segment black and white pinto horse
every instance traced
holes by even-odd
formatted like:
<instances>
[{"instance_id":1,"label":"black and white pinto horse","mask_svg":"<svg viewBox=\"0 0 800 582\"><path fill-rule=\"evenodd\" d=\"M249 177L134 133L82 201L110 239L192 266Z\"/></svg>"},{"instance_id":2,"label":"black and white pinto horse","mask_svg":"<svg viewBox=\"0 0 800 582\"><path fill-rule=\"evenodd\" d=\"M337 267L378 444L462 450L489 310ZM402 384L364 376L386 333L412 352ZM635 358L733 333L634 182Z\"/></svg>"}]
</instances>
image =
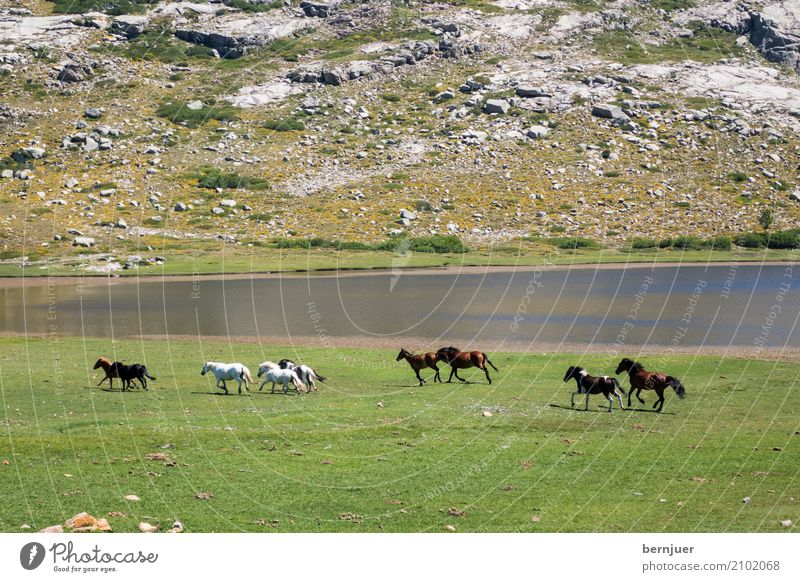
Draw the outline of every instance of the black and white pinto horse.
<instances>
[{"instance_id":1,"label":"black and white pinto horse","mask_svg":"<svg viewBox=\"0 0 800 582\"><path fill-rule=\"evenodd\" d=\"M314 369L308 366L302 364L298 365L288 359L281 359L278 364L279 368L294 371L302 383L307 387L307 391L318 391L314 380L317 379L321 382L325 382L326 378L322 376Z\"/></svg>"},{"instance_id":2,"label":"black and white pinto horse","mask_svg":"<svg viewBox=\"0 0 800 582\"><path fill-rule=\"evenodd\" d=\"M585 410L588 410L589 395L602 393L607 399L609 403L609 412L612 412L613 401L611 395L617 397L621 411L624 410L622 398L617 389L625 396L625 392L616 378L605 376L594 377L590 375L582 367L572 366L568 368L563 381L566 382L571 379L575 379L578 389L577 391L572 393L571 400L571 404L574 408L574 396L582 394L586 394L586 401Z\"/></svg>"}]
</instances>

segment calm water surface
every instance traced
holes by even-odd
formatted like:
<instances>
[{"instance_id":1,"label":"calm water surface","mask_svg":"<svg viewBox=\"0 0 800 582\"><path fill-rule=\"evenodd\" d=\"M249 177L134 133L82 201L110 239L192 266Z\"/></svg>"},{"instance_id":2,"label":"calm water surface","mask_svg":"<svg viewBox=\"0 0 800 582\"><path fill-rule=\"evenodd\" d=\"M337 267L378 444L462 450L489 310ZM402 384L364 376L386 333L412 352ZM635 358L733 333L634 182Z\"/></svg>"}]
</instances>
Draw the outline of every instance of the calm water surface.
<instances>
[{"instance_id":1,"label":"calm water surface","mask_svg":"<svg viewBox=\"0 0 800 582\"><path fill-rule=\"evenodd\" d=\"M291 275L268 277L187 280L85 279L81 286L72 281L30 285L6 284L0 287L0 331L15 333L49 333L54 330L66 336L127 337L145 335L270 336L360 336L383 341L410 337L444 341L448 338L473 338L507 342L576 343L694 346L800 346L798 280L800 268L789 265L690 266L547 269L444 271L327 275Z\"/></svg>"}]
</instances>

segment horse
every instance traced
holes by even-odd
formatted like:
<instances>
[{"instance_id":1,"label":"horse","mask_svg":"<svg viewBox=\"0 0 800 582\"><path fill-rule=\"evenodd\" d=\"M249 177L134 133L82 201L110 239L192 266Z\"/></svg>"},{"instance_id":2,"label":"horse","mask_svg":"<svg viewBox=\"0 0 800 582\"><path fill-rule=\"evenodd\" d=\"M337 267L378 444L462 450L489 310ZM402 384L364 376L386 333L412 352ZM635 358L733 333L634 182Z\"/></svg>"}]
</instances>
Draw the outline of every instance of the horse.
<instances>
[{"instance_id":1,"label":"horse","mask_svg":"<svg viewBox=\"0 0 800 582\"><path fill-rule=\"evenodd\" d=\"M302 385L298 375L294 370L286 369L282 369L276 364L269 361L265 361L259 366L258 377L265 375L265 379L259 389L260 392L268 382L272 382L272 388L271 392L274 393L276 383L283 384L283 392L285 395L288 391L288 386L290 382L294 385L296 393L298 394Z\"/></svg>"},{"instance_id":2,"label":"horse","mask_svg":"<svg viewBox=\"0 0 800 582\"><path fill-rule=\"evenodd\" d=\"M492 383L486 364L487 362L496 372L498 370L485 354L479 351L463 352L456 348L451 346L439 349L436 353L437 361L443 361L451 366L451 373L447 383L451 382L453 375L462 382L467 382L457 374L457 369L464 369L472 367L477 367L484 371L489 384Z\"/></svg>"},{"instance_id":3,"label":"horse","mask_svg":"<svg viewBox=\"0 0 800 582\"><path fill-rule=\"evenodd\" d=\"M307 387L307 391L318 391L318 390L314 381L316 379L324 383L327 378L322 376L317 370L303 364L297 365L293 361L286 359L279 360L278 367L281 369L287 369L295 372L302 383Z\"/></svg>"},{"instance_id":4,"label":"horse","mask_svg":"<svg viewBox=\"0 0 800 582\"><path fill-rule=\"evenodd\" d=\"M673 388L680 399L684 399L685 395L685 389L681 382L676 378L668 376L661 372L650 372L644 369L640 363L635 362L628 358L624 358L620 362L615 373L619 374L623 371L628 371L631 388L628 394L628 406L631 407L631 396L636 389L636 397L643 405L645 402L640 396L641 390L654 390L658 396L658 400L654 403L653 408L657 408L656 412L661 412L664 404L664 390L669 387Z\"/></svg>"},{"instance_id":5,"label":"horse","mask_svg":"<svg viewBox=\"0 0 800 582\"><path fill-rule=\"evenodd\" d=\"M227 395L226 380L233 380L238 382L238 393L242 393L241 388L243 382L248 393L250 392L248 384L254 382L250 374L249 369L240 363L234 363L228 364L216 362L206 362L201 371L201 376L205 376L206 373L211 372L215 375L217 381L215 387L222 388Z\"/></svg>"},{"instance_id":6,"label":"horse","mask_svg":"<svg viewBox=\"0 0 800 582\"><path fill-rule=\"evenodd\" d=\"M151 380L156 381L156 377L150 375L147 370L145 366L141 364L134 364L129 366L132 379L137 379L145 390L148 390L147 383L147 379Z\"/></svg>"},{"instance_id":7,"label":"horse","mask_svg":"<svg viewBox=\"0 0 800 582\"><path fill-rule=\"evenodd\" d=\"M104 381L108 379L110 384L110 388L113 389L113 378L119 378L119 376L116 364L122 364L119 362L113 362L109 359L107 357L101 356L96 362L93 367L93 369L103 368L105 376L96 386L100 386Z\"/></svg>"},{"instance_id":8,"label":"horse","mask_svg":"<svg viewBox=\"0 0 800 582\"><path fill-rule=\"evenodd\" d=\"M420 375L420 369L431 368L435 370L434 381L442 382L440 376L440 371L436 364L437 362L437 353L431 352L415 355L402 348L401 349L395 361L405 359L413 369L421 387L426 381Z\"/></svg>"},{"instance_id":9,"label":"horse","mask_svg":"<svg viewBox=\"0 0 800 582\"><path fill-rule=\"evenodd\" d=\"M594 377L588 374L584 368L577 366L570 366L565 375L563 381L566 382L571 379L575 379L578 389L577 391L572 393L571 400L571 406L575 407L574 400L575 395L586 394L586 403L585 410L588 410L589 395L602 393L609 402L609 407L608 411L612 413L613 402L611 395L616 396L619 402L620 409L624 410L621 396L617 391L618 388L625 396L625 392L616 378L605 376Z\"/></svg>"}]
</instances>

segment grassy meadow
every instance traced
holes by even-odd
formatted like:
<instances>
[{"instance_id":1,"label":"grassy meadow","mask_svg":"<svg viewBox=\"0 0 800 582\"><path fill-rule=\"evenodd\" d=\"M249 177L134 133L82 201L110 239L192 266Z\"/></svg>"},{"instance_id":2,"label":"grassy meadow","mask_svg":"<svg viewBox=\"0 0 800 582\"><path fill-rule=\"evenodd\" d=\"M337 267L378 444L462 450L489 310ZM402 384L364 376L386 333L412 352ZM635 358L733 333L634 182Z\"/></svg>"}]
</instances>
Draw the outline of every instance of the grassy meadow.
<instances>
[{"instance_id":1,"label":"grassy meadow","mask_svg":"<svg viewBox=\"0 0 800 582\"><path fill-rule=\"evenodd\" d=\"M800 518L800 400L797 364L704 356L681 356L641 359L682 379L688 394L682 402L670 390L662 414L651 413L654 394L645 395L647 405L608 414L603 396L592 396L586 413L581 396L570 409L571 385L561 383L566 366L578 363L597 373L612 373L620 356L490 353L500 370L489 387L478 370L465 371L470 383L418 385L410 368L388 350L267 346L226 342L0 337L0 393L3 409L0 436L0 530L13 533L26 523L36 530L59 523L81 511L108 518L115 532L135 531L142 520L166 529L178 518L189 532L379 532L442 532L452 527L459 532L765 532L782 530L780 520ZM221 396L200 370L204 360L243 361L255 375L260 360L290 357L312 364L329 379L318 393L300 396L263 393ZM119 392L95 386L101 377L90 368L100 354L127 362L143 361L158 379L149 391ZM138 503L123 500L129 493L140 497Z\"/></svg>"}]
</instances>

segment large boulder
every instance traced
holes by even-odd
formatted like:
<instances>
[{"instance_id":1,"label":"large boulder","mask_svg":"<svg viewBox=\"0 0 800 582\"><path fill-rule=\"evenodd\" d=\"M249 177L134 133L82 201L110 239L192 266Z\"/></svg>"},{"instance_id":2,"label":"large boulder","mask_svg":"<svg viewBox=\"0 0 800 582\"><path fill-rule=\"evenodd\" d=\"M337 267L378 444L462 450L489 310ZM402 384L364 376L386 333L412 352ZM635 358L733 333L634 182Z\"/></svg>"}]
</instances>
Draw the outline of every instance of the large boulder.
<instances>
[{"instance_id":1,"label":"large boulder","mask_svg":"<svg viewBox=\"0 0 800 582\"><path fill-rule=\"evenodd\" d=\"M21 148L12 153L12 159L19 163L24 163L33 160L40 159L44 156L46 151L44 148L36 147L24 147L26 148Z\"/></svg>"},{"instance_id":2,"label":"large boulder","mask_svg":"<svg viewBox=\"0 0 800 582\"><path fill-rule=\"evenodd\" d=\"M146 16L128 15L122 15L116 17L112 22L110 26L110 31L116 33L123 35L129 39L134 38L144 33L148 27L149 21Z\"/></svg>"},{"instance_id":3,"label":"large boulder","mask_svg":"<svg viewBox=\"0 0 800 582\"><path fill-rule=\"evenodd\" d=\"M626 121L628 118L619 106L608 104L594 104L592 110L592 115L600 118Z\"/></svg>"},{"instance_id":4,"label":"large boulder","mask_svg":"<svg viewBox=\"0 0 800 582\"><path fill-rule=\"evenodd\" d=\"M510 108L510 105L508 101L501 99L490 99L485 102L484 108L484 112L490 114L506 114Z\"/></svg>"},{"instance_id":5,"label":"large boulder","mask_svg":"<svg viewBox=\"0 0 800 582\"><path fill-rule=\"evenodd\" d=\"M326 18L335 12L341 3L341 0L330 0L326 2L318 2L306 0L302 0L299 5L307 17L315 17Z\"/></svg>"}]
</instances>

